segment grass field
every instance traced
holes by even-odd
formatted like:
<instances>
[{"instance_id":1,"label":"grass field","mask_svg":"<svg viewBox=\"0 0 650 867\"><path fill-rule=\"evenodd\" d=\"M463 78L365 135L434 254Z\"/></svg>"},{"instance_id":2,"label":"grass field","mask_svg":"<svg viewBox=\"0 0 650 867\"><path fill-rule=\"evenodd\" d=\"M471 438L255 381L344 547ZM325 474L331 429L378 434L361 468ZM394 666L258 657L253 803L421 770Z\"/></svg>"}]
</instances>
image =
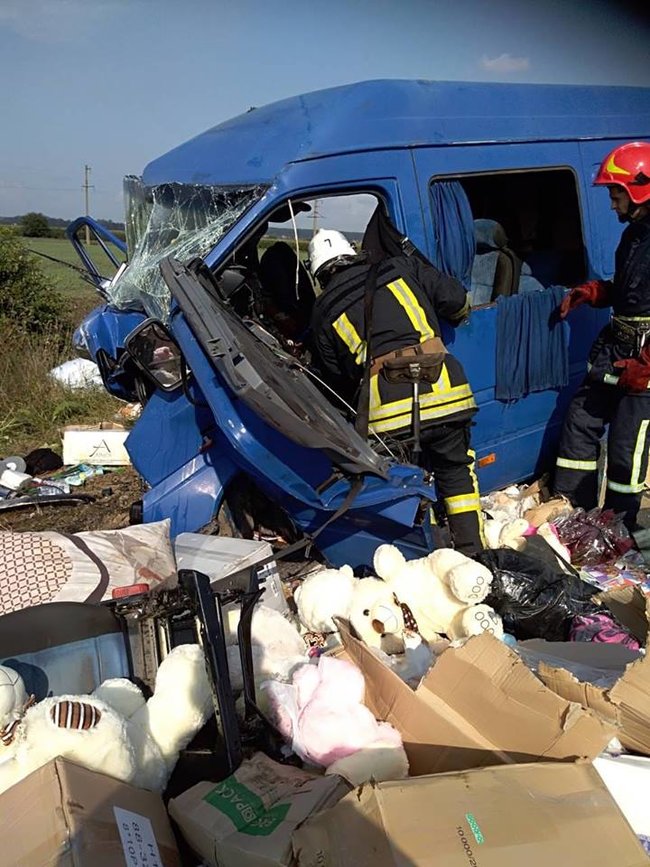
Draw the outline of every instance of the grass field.
<instances>
[{"instance_id":1,"label":"grass field","mask_svg":"<svg viewBox=\"0 0 650 867\"><path fill-rule=\"evenodd\" d=\"M70 243L67 239L45 238L23 238L22 241L27 249L46 256L35 255L35 259L54 289L59 291L70 310L71 315L78 321L101 301L93 286L83 280L79 273L67 265L81 266L81 261ZM113 275L115 268L98 244L91 244L91 255L102 275L108 277ZM61 261L52 261L44 256Z\"/></svg>"}]
</instances>

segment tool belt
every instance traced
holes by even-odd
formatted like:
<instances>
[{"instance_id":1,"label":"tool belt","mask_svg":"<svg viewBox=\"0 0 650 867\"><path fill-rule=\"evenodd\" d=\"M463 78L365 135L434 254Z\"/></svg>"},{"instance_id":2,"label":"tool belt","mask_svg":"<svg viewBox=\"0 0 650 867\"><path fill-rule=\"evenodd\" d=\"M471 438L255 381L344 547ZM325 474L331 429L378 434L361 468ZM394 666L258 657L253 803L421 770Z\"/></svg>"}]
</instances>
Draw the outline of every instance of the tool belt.
<instances>
[{"instance_id":1,"label":"tool belt","mask_svg":"<svg viewBox=\"0 0 650 867\"><path fill-rule=\"evenodd\" d=\"M629 319L625 317L614 316L612 319L612 328L614 339L619 343L633 348L637 355L649 339L650 333L650 317L646 317L635 319Z\"/></svg>"},{"instance_id":2,"label":"tool belt","mask_svg":"<svg viewBox=\"0 0 650 867\"><path fill-rule=\"evenodd\" d=\"M370 371L371 377L381 372L390 383L409 382L407 383L420 382L435 383L440 377L445 356L447 351L440 337L433 337L421 343L395 350L373 359Z\"/></svg>"}]
</instances>

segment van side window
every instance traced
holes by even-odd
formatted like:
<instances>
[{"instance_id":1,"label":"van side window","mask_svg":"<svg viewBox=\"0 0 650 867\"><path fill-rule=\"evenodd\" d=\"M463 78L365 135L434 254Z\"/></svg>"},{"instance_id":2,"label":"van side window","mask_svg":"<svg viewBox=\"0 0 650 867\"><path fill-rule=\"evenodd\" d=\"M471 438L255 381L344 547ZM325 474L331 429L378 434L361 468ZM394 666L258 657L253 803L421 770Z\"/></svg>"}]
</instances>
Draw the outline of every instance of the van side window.
<instances>
[{"instance_id":1,"label":"van side window","mask_svg":"<svg viewBox=\"0 0 650 867\"><path fill-rule=\"evenodd\" d=\"M278 205L272 213L249 233L247 239L237 250L228 265L237 268L241 276L231 300L233 308L243 317L260 318L272 331L283 339L300 344L308 328L314 301L320 290L318 283L312 279L308 269L307 254L309 241L318 228L336 229L344 233L353 246L360 250L364 231L379 201L377 194L366 192L347 192L319 197L296 198Z\"/></svg>"},{"instance_id":2,"label":"van side window","mask_svg":"<svg viewBox=\"0 0 650 867\"><path fill-rule=\"evenodd\" d=\"M554 285L573 286L585 279L585 257L576 180L570 168L473 174L451 178L434 178L430 183L430 198L436 239L437 265L462 280L469 289L472 307L493 303L499 296L543 290Z\"/></svg>"}]
</instances>

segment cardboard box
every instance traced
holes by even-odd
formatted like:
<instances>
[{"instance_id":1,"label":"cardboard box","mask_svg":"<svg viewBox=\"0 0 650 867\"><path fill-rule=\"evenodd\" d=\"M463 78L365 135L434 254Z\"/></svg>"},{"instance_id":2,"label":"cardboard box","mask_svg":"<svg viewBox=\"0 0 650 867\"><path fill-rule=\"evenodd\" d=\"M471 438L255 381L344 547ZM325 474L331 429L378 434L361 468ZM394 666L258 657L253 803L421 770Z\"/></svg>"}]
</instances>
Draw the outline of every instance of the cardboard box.
<instances>
[{"instance_id":1,"label":"cardboard box","mask_svg":"<svg viewBox=\"0 0 650 867\"><path fill-rule=\"evenodd\" d=\"M597 756L615 734L614 727L594 713L562 698L546 687L506 645L488 634L472 638L461 648L449 648L443 652L417 689L413 690L382 662L340 622L341 633L347 655L363 672L366 683L366 704L378 719L388 721L400 731L409 760L411 775L416 776L507 763L536 761L541 759L570 760Z\"/></svg>"},{"instance_id":2,"label":"cardboard box","mask_svg":"<svg viewBox=\"0 0 650 867\"><path fill-rule=\"evenodd\" d=\"M130 432L120 424L105 422L98 425L78 425L65 427L63 433L63 462L65 466L73 466L81 464L108 466L124 466L130 464L130 459L125 447L125 442Z\"/></svg>"},{"instance_id":3,"label":"cardboard box","mask_svg":"<svg viewBox=\"0 0 650 867\"><path fill-rule=\"evenodd\" d=\"M257 753L249 760L245 761L233 775L220 783L204 782L198 784L169 802L169 811L190 847L211 867L283 867L292 863L291 836L296 827L311 815L336 803L350 791L350 786L336 776L317 776L294 767L277 764L262 753Z\"/></svg>"},{"instance_id":4,"label":"cardboard box","mask_svg":"<svg viewBox=\"0 0 650 867\"><path fill-rule=\"evenodd\" d=\"M339 804L306 822L293 836L294 851L299 867L435 867L578 867L646 867L648 857L594 768L587 764L540 764L478 769L464 773L437 775L365 786L343 799Z\"/></svg>"},{"instance_id":5,"label":"cardboard box","mask_svg":"<svg viewBox=\"0 0 650 867\"><path fill-rule=\"evenodd\" d=\"M566 660L566 667L541 662L539 666L539 678L559 696L578 703L584 708L594 710L599 716L617 727L616 736L627 749L650 755L650 656L633 661L633 654L620 646L595 643L554 643L546 647L549 654ZM642 643L646 644L650 614L650 600L637 588L628 587L601 594L596 598ZM606 688L572 672L576 662L613 673L612 685ZM547 642L523 642L524 646L544 646Z\"/></svg>"},{"instance_id":6,"label":"cardboard box","mask_svg":"<svg viewBox=\"0 0 650 867\"><path fill-rule=\"evenodd\" d=\"M58 757L0 795L0 814L2 818L2 847L0 862L8 867L43 867L50 864L59 867L116 867L121 864L130 867L180 867L180 859L171 827L161 798L157 794L132 787L110 777L94 772Z\"/></svg>"},{"instance_id":7,"label":"cardboard box","mask_svg":"<svg viewBox=\"0 0 650 867\"><path fill-rule=\"evenodd\" d=\"M623 648L616 645L590 643L583 646L562 642L550 644L548 649L556 658L566 660L566 667L539 662L539 675L542 681L559 696L579 703L582 707L591 709L618 728L617 736L625 748L650 756L650 656L643 657L622 667L617 662ZM597 685L570 672L576 658L598 670L612 672L614 685L608 688Z\"/></svg>"}]
</instances>

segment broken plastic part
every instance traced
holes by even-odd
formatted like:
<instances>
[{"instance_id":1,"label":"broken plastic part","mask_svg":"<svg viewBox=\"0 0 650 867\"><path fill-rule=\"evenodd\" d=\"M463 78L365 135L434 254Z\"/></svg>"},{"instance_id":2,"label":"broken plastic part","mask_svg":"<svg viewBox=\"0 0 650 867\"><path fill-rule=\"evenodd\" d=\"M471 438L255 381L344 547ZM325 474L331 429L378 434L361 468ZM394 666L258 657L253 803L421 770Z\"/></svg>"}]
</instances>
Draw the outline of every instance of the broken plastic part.
<instances>
[{"instance_id":1,"label":"broken plastic part","mask_svg":"<svg viewBox=\"0 0 650 867\"><path fill-rule=\"evenodd\" d=\"M147 188L138 177L126 177L124 183L126 214L126 234L129 257L128 266L107 289L109 303L121 310L143 310L148 316L168 322L171 296L159 270L160 261L170 255L184 263L197 256L203 257L211 251L219 240L264 193L265 188L260 186L235 188L186 184L166 184Z\"/></svg>"}]
</instances>

